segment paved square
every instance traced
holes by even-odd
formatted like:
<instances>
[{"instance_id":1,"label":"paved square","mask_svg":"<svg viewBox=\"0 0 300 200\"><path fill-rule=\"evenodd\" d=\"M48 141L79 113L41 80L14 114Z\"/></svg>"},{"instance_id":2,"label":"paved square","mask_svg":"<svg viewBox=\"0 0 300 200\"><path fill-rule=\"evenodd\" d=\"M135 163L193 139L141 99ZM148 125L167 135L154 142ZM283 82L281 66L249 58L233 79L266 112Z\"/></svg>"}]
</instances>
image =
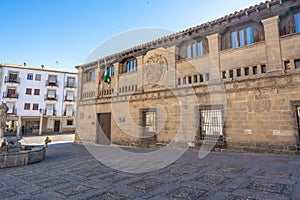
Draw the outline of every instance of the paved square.
<instances>
[{"instance_id":1,"label":"paved square","mask_svg":"<svg viewBox=\"0 0 300 200\"><path fill-rule=\"evenodd\" d=\"M261 154L211 153L204 159L198 159L198 151L187 151L181 158L171 165L157 171L141 174L130 174L114 170L104 165L91 156L84 147L67 143L50 145L47 151L46 160L36 164L20 167L0 169L0 199L115 199L197 199L300 199L300 156ZM129 149L131 151L142 152L142 150Z\"/></svg>"}]
</instances>

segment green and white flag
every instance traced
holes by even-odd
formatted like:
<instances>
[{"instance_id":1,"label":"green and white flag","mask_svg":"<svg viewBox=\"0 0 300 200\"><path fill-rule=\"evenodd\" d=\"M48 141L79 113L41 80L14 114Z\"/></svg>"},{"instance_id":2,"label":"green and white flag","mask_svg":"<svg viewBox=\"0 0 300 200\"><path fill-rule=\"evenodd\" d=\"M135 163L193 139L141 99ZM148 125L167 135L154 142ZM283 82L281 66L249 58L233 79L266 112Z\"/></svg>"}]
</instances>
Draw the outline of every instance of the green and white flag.
<instances>
[{"instance_id":1,"label":"green and white flag","mask_svg":"<svg viewBox=\"0 0 300 200\"><path fill-rule=\"evenodd\" d=\"M103 79L104 82L110 84L111 79L110 78L109 73L109 69L110 68L106 67Z\"/></svg>"}]
</instances>

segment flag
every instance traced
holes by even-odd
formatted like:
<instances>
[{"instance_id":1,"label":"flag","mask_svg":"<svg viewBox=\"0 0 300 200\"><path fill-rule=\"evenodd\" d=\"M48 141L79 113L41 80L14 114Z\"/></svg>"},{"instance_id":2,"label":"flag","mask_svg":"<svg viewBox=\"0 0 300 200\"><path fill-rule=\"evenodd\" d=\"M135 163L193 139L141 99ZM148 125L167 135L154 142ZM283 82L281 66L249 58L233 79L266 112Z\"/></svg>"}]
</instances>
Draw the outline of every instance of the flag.
<instances>
[{"instance_id":1,"label":"flag","mask_svg":"<svg viewBox=\"0 0 300 200\"><path fill-rule=\"evenodd\" d=\"M102 83L103 73L101 71L100 65L98 60L98 84L100 85Z\"/></svg>"},{"instance_id":2,"label":"flag","mask_svg":"<svg viewBox=\"0 0 300 200\"><path fill-rule=\"evenodd\" d=\"M104 75L103 80L104 82L110 84L110 79L111 81L109 74L109 68L107 67L106 66Z\"/></svg>"}]
</instances>

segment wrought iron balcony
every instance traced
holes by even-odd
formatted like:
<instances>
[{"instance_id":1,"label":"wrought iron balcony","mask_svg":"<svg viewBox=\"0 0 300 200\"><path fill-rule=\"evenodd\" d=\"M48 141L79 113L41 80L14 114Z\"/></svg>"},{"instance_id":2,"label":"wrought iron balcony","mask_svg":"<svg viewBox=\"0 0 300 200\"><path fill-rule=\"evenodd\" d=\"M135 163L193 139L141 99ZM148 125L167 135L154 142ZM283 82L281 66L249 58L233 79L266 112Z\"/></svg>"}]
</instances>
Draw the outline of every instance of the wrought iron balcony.
<instances>
[{"instance_id":1,"label":"wrought iron balcony","mask_svg":"<svg viewBox=\"0 0 300 200\"><path fill-rule=\"evenodd\" d=\"M14 108L10 110L8 110L7 114L10 115L17 115L17 110L18 109Z\"/></svg>"},{"instance_id":2,"label":"wrought iron balcony","mask_svg":"<svg viewBox=\"0 0 300 200\"><path fill-rule=\"evenodd\" d=\"M20 81L20 78L11 77L7 76L5 76L5 81L4 79L5 83L18 83L19 85Z\"/></svg>"},{"instance_id":3,"label":"wrought iron balcony","mask_svg":"<svg viewBox=\"0 0 300 200\"><path fill-rule=\"evenodd\" d=\"M71 97L69 96L65 96L64 101L75 101L75 96Z\"/></svg>"},{"instance_id":4,"label":"wrought iron balcony","mask_svg":"<svg viewBox=\"0 0 300 200\"><path fill-rule=\"evenodd\" d=\"M3 98L18 98L18 93L12 93L14 94L5 92L3 94Z\"/></svg>"},{"instance_id":5,"label":"wrought iron balcony","mask_svg":"<svg viewBox=\"0 0 300 200\"><path fill-rule=\"evenodd\" d=\"M58 100L58 96L57 95L53 96L45 95L45 99L44 97L45 100L53 101L57 101Z\"/></svg>"},{"instance_id":6,"label":"wrought iron balcony","mask_svg":"<svg viewBox=\"0 0 300 200\"><path fill-rule=\"evenodd\" d=\"M52 81L46 80L46 84L44 85L49 86L53 86L58 87L58 81Z\"/></svg>"},{"instance_id":7,"label":"wrought iron balcony","mask_svg":"<svg viewBox=\"0 0 300 200\"><path fill-rule=\"evenodd\" d=\"M67 82L65 84L66 89L67 88L76 88L75 83Z\"/></svg>"},{"instance_id":8,"label":"wrought iron balcony","mask_svg":"<svg viewBox=\"0 0 300 200\"><path fill-rule=\"evenodd\" d=\"M64 110L64 116L75 116L75 114L74 110L67 112L67 110Z\"/></svg>"}]
</instances>

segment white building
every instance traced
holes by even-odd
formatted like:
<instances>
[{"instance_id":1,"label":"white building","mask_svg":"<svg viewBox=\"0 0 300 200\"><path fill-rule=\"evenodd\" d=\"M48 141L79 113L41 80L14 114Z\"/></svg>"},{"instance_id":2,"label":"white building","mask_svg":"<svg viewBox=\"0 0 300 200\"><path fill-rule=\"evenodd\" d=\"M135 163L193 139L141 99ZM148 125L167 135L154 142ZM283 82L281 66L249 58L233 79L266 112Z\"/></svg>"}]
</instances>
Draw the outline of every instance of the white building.
<instances>
[{"instance_id":1,"label":"white building","mask_svg":"<svg viewBox=\"0 0 300 200\"><path fill-rule=\"evenodd\" d=\"M77 92L77 86L78 78L76 73L45 69L42 65L41 68L27 67L25 62L23 66L4 63L0 65L0 91L1 93L0 100L6 102L9 109L8 112L7 134L11 133L16 134L25 134L30 133L37 134L58 132L58 133L75 131L76 96Z\"/></svg>"}]
</instances>

